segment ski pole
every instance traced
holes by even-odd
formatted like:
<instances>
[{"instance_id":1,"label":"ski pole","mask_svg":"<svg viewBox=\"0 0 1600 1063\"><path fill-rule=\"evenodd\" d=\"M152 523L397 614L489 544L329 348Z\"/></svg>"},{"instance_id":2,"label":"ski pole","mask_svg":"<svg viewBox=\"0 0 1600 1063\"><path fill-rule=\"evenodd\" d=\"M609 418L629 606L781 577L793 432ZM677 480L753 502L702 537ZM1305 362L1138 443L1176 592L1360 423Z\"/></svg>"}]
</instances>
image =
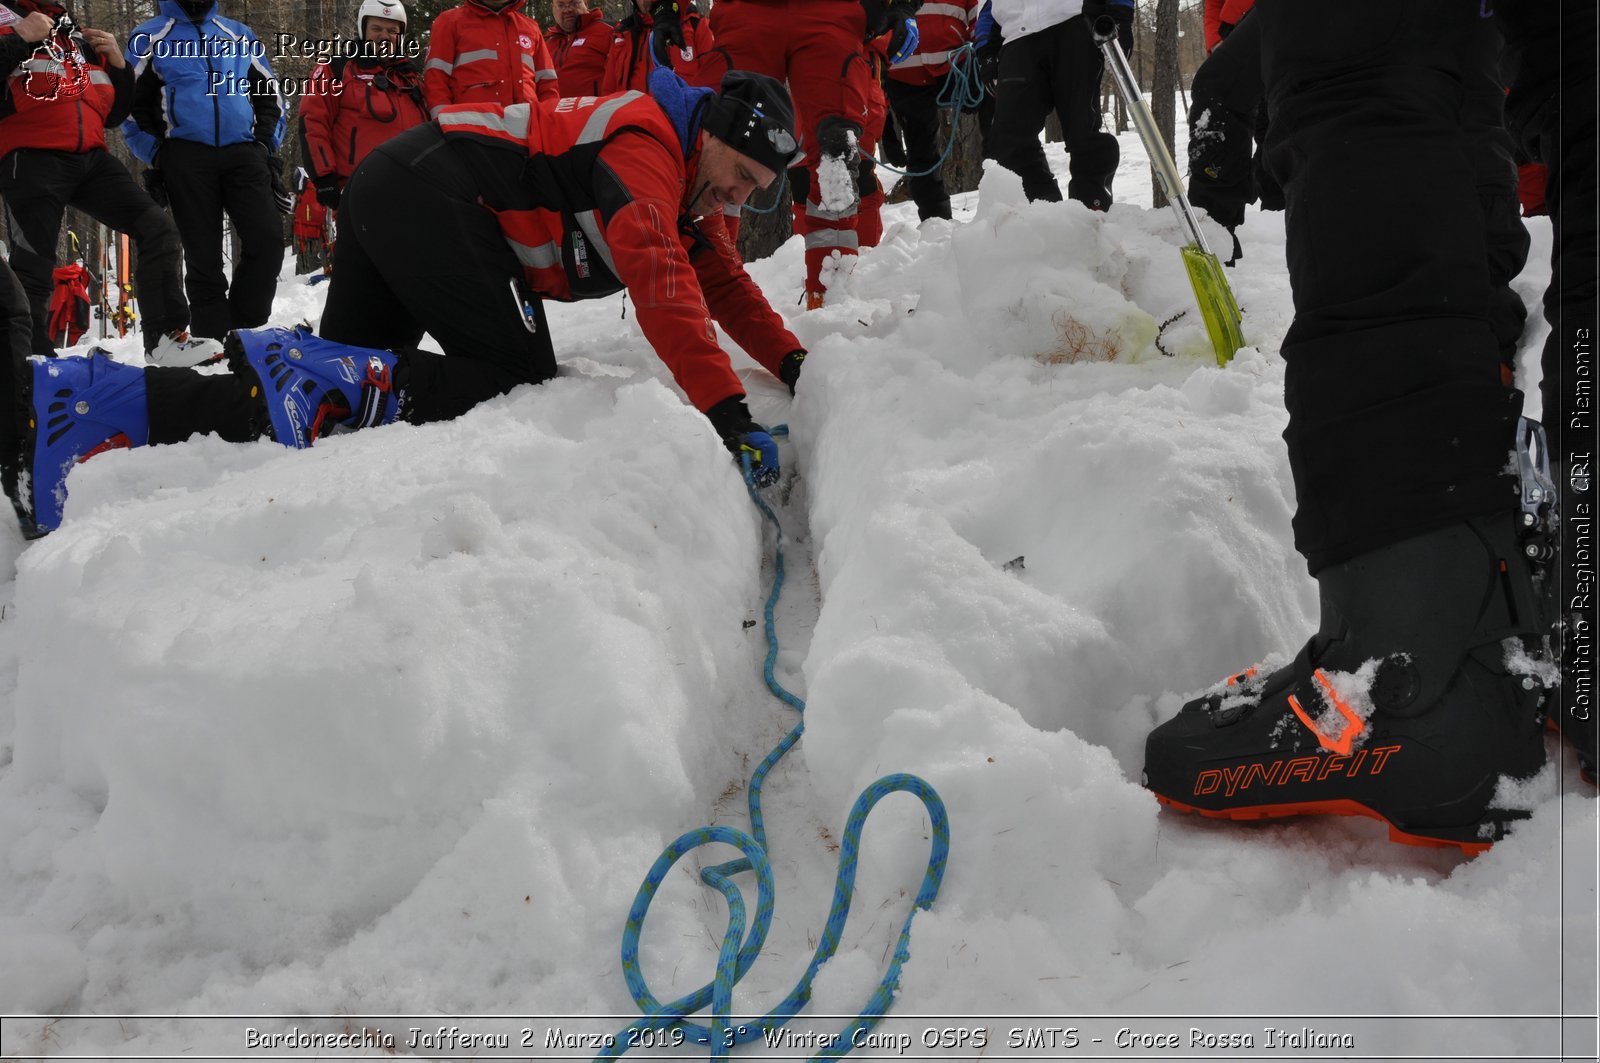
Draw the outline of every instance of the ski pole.
<instances>
[{"instance_id":1,"label":"ski pole","mask_svg":"<svg viewBox=\"0 0 1600 1063\"><path fill-rule=\"evenodd\" d=\"M1196 301L1220 366L1225 366L1244 343L1239 309L1216 255L1210 250L1194 212L1185 195L1183 183L1175 163L1157 129L1124 54L1116 38L1116 21L1108 16L1100 16L1092 27L1092 35L1102 50L1116 86L1151 161L1153 171L1189 242L1181 251Z\"/></svg>"}]
</instances>

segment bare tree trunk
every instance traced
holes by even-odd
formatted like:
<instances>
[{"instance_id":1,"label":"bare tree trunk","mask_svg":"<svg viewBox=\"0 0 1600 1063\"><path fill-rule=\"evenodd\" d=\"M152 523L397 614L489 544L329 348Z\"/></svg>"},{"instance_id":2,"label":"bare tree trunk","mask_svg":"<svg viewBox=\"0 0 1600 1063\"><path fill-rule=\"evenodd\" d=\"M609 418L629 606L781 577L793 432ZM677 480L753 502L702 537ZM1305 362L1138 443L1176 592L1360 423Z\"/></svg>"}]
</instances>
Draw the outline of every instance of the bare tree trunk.
<instances>
[{"instance_id":1,"label":"bare tree trunk","mask_svg":"<svg viewBox=\"0 0 1600 1063\"><path fill-rule=\"evenodd\" d=\"M1152 112L1157 128L1170 153L1175 152L1175 96L1177 89L1177 46L1178 0L1157 0L1153 82L1151 87L1152 99ZM1166 206L1168 201L1161 184L1152 171L1153 205L1158 208Z\"/></svg>"},{"instance_id":2,"label":"bare tree trunk","mask_svg":"<svg viewBox=\"0 0 1600 1063\"><path fill-rule=\"evenodd\" d=\"M788 180L782 176L779 181L778 200L770 211L762 213L748 211L744 213L739 236L739 249L743 261L754 261L769 256L793 234L791 199ZM774 194L770 191L762 191L752 197L755 206L764 208Z\"/></svg>"}]
</instances>

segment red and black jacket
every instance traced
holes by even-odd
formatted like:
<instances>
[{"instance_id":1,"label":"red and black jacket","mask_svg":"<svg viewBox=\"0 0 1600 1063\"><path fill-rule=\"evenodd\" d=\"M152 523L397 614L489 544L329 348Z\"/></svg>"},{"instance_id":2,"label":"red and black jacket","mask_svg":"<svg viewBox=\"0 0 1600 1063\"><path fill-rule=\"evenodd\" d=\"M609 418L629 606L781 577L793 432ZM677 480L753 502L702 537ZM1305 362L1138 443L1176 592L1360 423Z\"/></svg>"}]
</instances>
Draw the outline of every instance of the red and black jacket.
<instances>
[{"instance_id":1,"label":"red and black jacket","mask_svg":"<svg viewBox=\"0 0 1600 1063\"><path fill-rule=\"evenodd\" d=\"M492 212L534 292L559 301L598 297L627 289L643 332L694 406L703 412L745 391L717 340L713 322L720 323L731 338L776 376L784 354L802 347L727 247L717 246L699 232L685 202L698 191L698 121L682 135L655 98L636 91L609 97L563 98L553 109L536 105L447 107L436 119L443 138L476 178L478 203ZM686 157L684 134L691 139Z\"/></svg>"},{"instance_id":2,"label":"red and black jacket","mask_svg":"<svg viewBox=\"0 0 1600 1063\"><path fill-rule=\"evenodd\" d=\"M105 147L105 128L124 121L132 104L134 79L128 67L108 68L65 16L65 9L55 4L33 0L7 0L3 6L19 17L38 11L58 21L55 33L41 41L29 44L14 32L15 19L0 28L0 76L4 81L4 93L0 100L0 157L22 147L82 153Z\"/></svg>"},{"instance_id":3,"label":"red and black jacket","mask_svg":"<svg viewBox=\"0 0 1600 1063\"><path fill-rule=\"evenodd\" d=\"M301 100L300 121L304 163L314 183L321 187L342 187L359 162L377 145L428 120L420 70L408 57L348 58L341 57L319 63L313 70Z\"/></svg>"},{"instance_id":4,"label":"red and black jacket","mask_svg":"<svg viewBox=\"0 0 1600 1063\"><path fill-rule=\"evenodd\" d=\"M546 43L558 74L559 93L563 97L600 95L600 88L613 38L613 27L603 20L603 11L596 9L583 14L576 29L570 33L553 24L546 32Z\"/></svg>"}]
</instances>

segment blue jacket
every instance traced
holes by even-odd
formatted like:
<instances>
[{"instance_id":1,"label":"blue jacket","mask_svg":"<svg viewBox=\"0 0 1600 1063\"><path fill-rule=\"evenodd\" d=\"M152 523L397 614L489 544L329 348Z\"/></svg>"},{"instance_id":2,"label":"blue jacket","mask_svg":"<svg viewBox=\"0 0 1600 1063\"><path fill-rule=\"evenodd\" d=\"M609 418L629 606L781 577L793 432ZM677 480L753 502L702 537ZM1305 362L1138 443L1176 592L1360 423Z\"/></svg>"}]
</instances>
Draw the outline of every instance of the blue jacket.
<instances>
[{"instance_id":1,"label":"blue jacket","mask_svg":"<svg viewBox=\"0 0 1600 1063\"><path fill-rule=\"evenodd\" d=\"M287 109L261 43L246 25L219 15L213 3L198 20L191 18L175 0L161 0L158 16L139 25L128 35L126 57L135 77L133 109L121 128L129 148L149 165L165 139L171 137L219 147L258 141L276 152L286 129Z\"/></svg>"}]
</instances>

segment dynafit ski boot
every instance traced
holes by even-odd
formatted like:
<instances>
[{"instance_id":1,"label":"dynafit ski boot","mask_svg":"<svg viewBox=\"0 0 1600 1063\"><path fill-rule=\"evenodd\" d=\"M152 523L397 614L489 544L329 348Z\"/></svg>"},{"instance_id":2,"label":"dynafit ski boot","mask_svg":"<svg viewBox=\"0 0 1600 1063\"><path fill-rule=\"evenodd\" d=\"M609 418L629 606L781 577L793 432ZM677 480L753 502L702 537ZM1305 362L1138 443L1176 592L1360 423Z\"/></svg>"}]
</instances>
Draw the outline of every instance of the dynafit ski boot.
<instances>
[{"instance_id":1,"label":"dynafit ski boot","mask_svg":"<svg viewBox=\"0 0 1600 1063\"><path fill-rule=\"evenodd\" d=\"M1542 711L1552 674L1543 650L1544 612L1511 514L1476 518L1382 548L1317 573L1323 605L1320 629L1291 665L1264 677L1248 670L1187 704L1148 737L1143 783L1168 807L1217 818L1251 820L1311 814L1362 815L1386 821L1393 840L1481 853L1525 813L1496 800L1501 778L1526 779L1543 766Z\"/></svg>"}]
</instances>

